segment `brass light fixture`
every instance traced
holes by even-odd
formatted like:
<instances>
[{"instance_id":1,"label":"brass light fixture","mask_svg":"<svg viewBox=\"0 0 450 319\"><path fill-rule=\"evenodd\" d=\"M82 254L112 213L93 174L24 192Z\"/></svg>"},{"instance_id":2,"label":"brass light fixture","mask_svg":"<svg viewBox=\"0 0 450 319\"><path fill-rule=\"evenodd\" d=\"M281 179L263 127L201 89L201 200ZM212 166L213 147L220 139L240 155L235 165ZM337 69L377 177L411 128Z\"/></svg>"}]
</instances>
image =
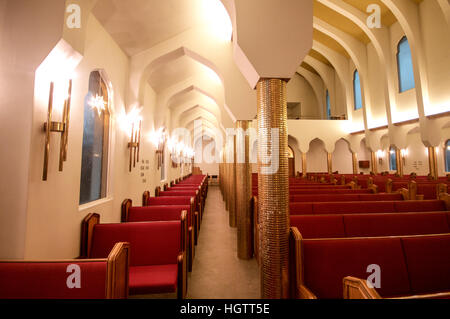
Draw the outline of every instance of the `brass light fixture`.
<instances>
[{"instance_id":1,"label":"brass light fixture","mask_svg":"<svg viewBox=\"0 0 450 319\"><path fill-rule=\"evenodd\" d=\"M44 154L43 175L42 180L47 182L48 170L48 165L50 149L51 132L61 133L60 149L59 166L59 171L62 172L63 170L63 163L67 161L68 145L68 137L70 117L71 96L72 86L72 80L69 79L68 94L64 101L64 105L62 118L62 122L56 122L52 121L53 111L54 87L54 82L50 82L49 102L48 107L47 120L44 124L43 128L45 133L45 145Z\"/></svg>"},{"instance_id":2,"label":"brass light fixture","mask_svg":"<svg viewBox=\"0 0 450 319\"><path fill-rule=\"evenodd\" d=\"M133 171L132 170L132 166L133 168L136 166L136 162L139 162L140 151L141 135L142 121L139 121L139 124L138 129L135 129L135 125L138 123L132 123L131 130L131 138L129 143L128 144L128 148L130 149L129 166L129 172Z\"/></svg>"}]
</instances>

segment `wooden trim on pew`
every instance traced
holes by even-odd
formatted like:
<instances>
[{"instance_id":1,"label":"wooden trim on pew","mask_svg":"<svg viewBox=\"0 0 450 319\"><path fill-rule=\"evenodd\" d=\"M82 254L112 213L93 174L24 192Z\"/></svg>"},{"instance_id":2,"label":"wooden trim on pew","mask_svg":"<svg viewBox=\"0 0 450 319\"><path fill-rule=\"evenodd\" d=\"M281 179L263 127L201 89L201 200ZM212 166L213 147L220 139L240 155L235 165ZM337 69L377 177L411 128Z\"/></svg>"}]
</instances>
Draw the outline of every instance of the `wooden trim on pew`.
<instances>
[{"instance_id":1,"label":"wooden trim on pew","mask_svg":"<svg viewBox=\"0 0 450 319\"><path fill-rule=\"evenodd\" d=\"M122 204L121 209L121 223L128 222L129 218L129 210L132 206L132 200L130 199L125 199Z\"/></svg>"},{"instance_id":2,"label":"wooden trim on pew","mask_svg":"<svg viewBox=\"0 0 450 319\"><path fill-rule=\"evenodd\" d=\"M92 244L92 240L93 230L95 225L100 223L100 215L96 213L90 213L83 219L82 223L80 253L80 258L89 258Z\"/></svg>"},{"instance_id":3,"label":"wooden trim on pew","mask_svg":"<svg viewBox=\"0 0 450 319\"><path fill-rule=\"evenodd\" d=\"M357 278L349 276L343 279L343 298L346 299L382 299L378 292L374 288L370 288L367 284L367 281Z\"/></svg>"},{"instance_id":4,"label":"wooden trim on pew","mask_svg":"<svg viewBox=\"0 0 450 319\"><path fill-rule=\"evenodd\" d=\"M150 193L149 191L145 191L143 194L142 199L142 205L143 207L148 206L148 200L150 197Z\"/></svg>"},{"instance_id":5,"label":"wooden trim on pew","mask_svg":"<svg viewBox=\"0 0 450 319\"><path fill-rule=\"evenodd\" d=\"M161 188L160 186L159 186L155 188L155 197L159 197L160 196Z\"/></svg>"},{"instance_id":6,"label":"wooden trim on pew","mask_svg":"<svg viewBox=\"0 0 450 319\"><path fill-rule=\"evenodd\" d=\"M179 255L177 261L178 269L178 273L177 294L177 298L180 299L184 299L186 298L187 288L187 281L186 260L186 251L180 254Z\"/></svg>"},{"instance_id":7,"label":"wooden trim on pew","mask_svg":"<svg viewBox=\"0 0 450 319\"><path fill-rule=\"evenodd\" d=\"M129 272L130 250L130 244L121 242L120 243L116 243L108 257L107 262L107 272L106 295L106 299L127 299L129 291Z\"/></svg>"},{"instance_id":8,"label":"wooden trim on pew","mask_svg":"<svg viewBox=\"0 0 450 319\"><path fill-rule=\"evenodd\" d=\"M450 211L450 195L447 193L441 193L439 196L439 200L441 200L445 202L446 207L447 211Z\"/></svg>"}]
</instances>

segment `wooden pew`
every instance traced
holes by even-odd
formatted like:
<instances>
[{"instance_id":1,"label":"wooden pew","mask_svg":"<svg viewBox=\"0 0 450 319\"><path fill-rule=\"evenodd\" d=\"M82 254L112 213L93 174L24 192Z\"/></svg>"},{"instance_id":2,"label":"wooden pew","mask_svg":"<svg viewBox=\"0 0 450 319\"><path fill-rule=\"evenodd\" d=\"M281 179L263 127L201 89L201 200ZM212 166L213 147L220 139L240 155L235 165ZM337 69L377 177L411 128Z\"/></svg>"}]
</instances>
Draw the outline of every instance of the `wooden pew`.
<instances>
[{"instance_id":1,"label":"wooden pew","mask_svg":"<svg viewBox=\"0 0 450 319\"><path fill-rule=\"evenodd\" d=\"M129 254L130 247L128 243L118 242L113 247L106 258L92 259L52 260L25 261L11 260L0 260L0 299L126 299L128 294ZM80 287L69 288L68 282L73 266L79 267Z\"/></svg>"},{"instance_id":2,"label":"wooden pew","mask_svg":"<svg viewBox=\"0 0 450 319\"><path fill-rule=\"evenodd\" d=\"M182 233L182 240L183 238L182 246L187 253L187 267L189 272L191 272L195 253L194 234L193 228L191 224L190 210L190 206L183 205L163 206L158 206L132 207L132 200L126 199L122 204L122 216L121 221L122 223L129 222L141 222L164 221L181 221Z\"/></svg>"},{"instance_id":3,"label":"wooden pew","mask_svg":"<svg viewBox=\"0 0 450 319\"><path fill-rule=\"evenodd\" d=\"M185 298L187 283L186 254L182 247L181 221L155 222L111 224L100 224L100 216L96 214L90 214L82 221L81 256L88 258L103 258L117 242L130 242L129 281L130 295L172 293L176 292L179 299Z\"/></svg>"},{"instance_id":4,"label":"wooden pew","mask_svg":"<svg viewBox=\"0 0 450 319\"><path fill-rule=\"evenodd\" d=\"M310 299L320 298L325 299L356 298L370 299L377 297L373 290L368 291L364 285L357 285L364 282L353 278L368 278L367 269L369 265L378 265L381 269L381 288L376 291L378 295L387 298L433 298L450 297L450 275L448 271L450 267L450 234L413 236L365 238L325 239L303 239L297 228L291 228L290 237L290 263L291 293L293 298Z\"/></svg>"},{"instance_id":5,"label":"wooden pew","mask_svg":"<svg viewBox=\"0 0 450 319\"><path fill-rule=\"evenodd\" d=\"M200 219L198 211L196 209L195 198L190 196L183 196L151 197L147 197L145 192L144 194L145 204L144 206L155 206L153 205L162 206L189 206L188 213L188 228L192 227L194 234L195 246L197 243L199 233Z\"/></svg>"}]
</instances>

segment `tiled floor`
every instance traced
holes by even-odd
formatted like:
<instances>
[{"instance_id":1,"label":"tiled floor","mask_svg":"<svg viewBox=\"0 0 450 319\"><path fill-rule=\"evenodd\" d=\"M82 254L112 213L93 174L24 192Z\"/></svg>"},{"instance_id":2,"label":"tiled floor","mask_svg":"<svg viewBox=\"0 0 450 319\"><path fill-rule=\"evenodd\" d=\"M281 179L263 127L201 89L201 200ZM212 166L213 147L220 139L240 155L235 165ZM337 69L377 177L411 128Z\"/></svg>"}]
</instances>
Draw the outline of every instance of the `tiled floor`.
<instances>
[{"instance_id":1,"label":"tiled floor","mask_svg":"<svg viewBox=\"0 0 450 319\"><path fill-rule=\"evenodd\" d=\"M237 246L236 242L237 230L229 227L228 215L218 186L210 186L208 192L204 215L201 227L200 235L196 249L193 270L189 277L187 299L260 299L260 287L259 270L258 265L255 259L248 261L242 261L237 258Z\"/></svg>"}]
</instances>

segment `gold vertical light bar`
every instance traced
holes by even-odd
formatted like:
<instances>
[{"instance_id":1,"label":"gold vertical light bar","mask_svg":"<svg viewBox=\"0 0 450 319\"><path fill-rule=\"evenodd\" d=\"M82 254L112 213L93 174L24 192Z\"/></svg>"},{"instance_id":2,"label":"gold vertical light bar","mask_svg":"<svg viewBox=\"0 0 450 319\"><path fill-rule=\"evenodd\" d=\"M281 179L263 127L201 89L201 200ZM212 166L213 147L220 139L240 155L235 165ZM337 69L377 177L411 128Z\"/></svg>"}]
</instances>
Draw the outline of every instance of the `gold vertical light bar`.
<instances>
[{"instance_id":1,"label":"gold vertical light bar","mask_svg":"<svg viewBox=\"0 0 450 319\"><path fill-rule=\"evenodd\" d=\"M230 196L230 217L229 221L230 227L234 227L233 228L237 227L237 219L236 208L237 204L236 199L236 148L236 136L234 136L232 140L233 142L231 148L231 156L232 162L230 165L231 172L231 176L230 181L231 179Z\"/></svg>"},{"instance_id":2,"label":"gold vertical light bar","mask_svg":"<svg viewBox=\"0 0 450 319\"><path fill-rule=\"evenodd\" d=\"M261 264L261 298L266 299L284 299L289 297L289 229L290 225L289 218L289 199L287 119L286 86L286 81L279 79L261 79L257 85L258 133L259 138L258 147L258 198L260 215L259 220L259 252ZM278 165L278 171L268 174L264 174L268 164L274 160L272 150L276 146L279 152ZM272 134L272 129L278 130L278 138Z\"/></svg>"},{"instance_id":3,"label":"gold vertical light bar","mask_svg":"<svg viewBox=\"0 0 450 319\"><path fill-rule=\"evenodd\" d=\"M237 121L236 124L237 131L236 142L236 204L237 230L237 244L238 258L246 260L253 258L253 227L251 209L251 175L250 156L249 152L250 146L250 138L246 132L249 127L249 121Z\"/></svg>"},{"instance_id":4,"label":"gold vertical light bar","mask_svg":"<svg viewBox=\"0 0 450 319\"><path fill-rule=\"evenodd\" d=\"M307 178L307 153L303 152L302 153L302 168L303 178Z\"/></svg>"},{"instance_id":5,"label":"gold vertical light bar","mask_svg":"<svg viewBox=\"0 0 450 319\"><path fill-rule=\"evenodd\" d=\"M403 162L400 149L396 148L396 156L397 170L397 174L401 177L403 177Z\"/></svg>"},{"instance_id":6,"label":"gold vertical light bar","mask_svg":"<svg viewBox=\"0 0 450 319\"><path fill-rule=\"evenodd\" d=\"M428 153L429 167L429 171L432 178L432 179L437 180L438 178L437 158L436 155L436 148L434 147L428 147Z\"/></svg>"},{"instance_id":7,"label":"gold vertical light bar","mask_svg":"<svg viewBox=\"0 0 450 319\"><path fill-rule=\"evenodd\" d=\"M59 171L63 171L63 164L66 160L67 162L68 142L68 135L70 116L71 93L72 89L72 80L69 81L68 95L64 102L63 117L63 130L61 133L60 154L59 165Z\"/></svg>"},{"instance_id":8,"label":"gold vertical light bar","mask_svg":"<svg viewBox=\"0 0 450 319\"><path fill-rule=\"evenodd\" d=\"M50 140L51 126L52 120L53 102L54 88L54 84L52 81L50 84L49 99L48 106L47 121L45 126L44 124L45 136L45 144L44 155L43 176L43 181L47 181L48 171L49 152L50 150Z\"/></svg>"},{"instance_id":9,"label":"gold vertical light bar","mask_svg":"<svg viewBox=\"0 0 450 319\"><path fill-rule=\"evenodd\" d=\"M358 174L358 167L357 154L354 152L352 152L352 160L353 174Z\"/></svg>"},{"instance_id":10,"label":"gold vertical light bar","mask_svg":"<svg viewBox=\"0 0 450 319\"><path fill-rule=\"evenodd\" d=\"M140 149L141 137L142 121L140 121L139 124L139 130L137 140L137 161L139 164L140 160Z\"/></svg>"},{"instance_id":11,"label":"gold vertical light bar","mask_svg":"<svg viewBox=\"0 0 450 319\"><path fill-rule=\"evenodd\" d=\"M129 170L131 173L132 169L132 162L133 148L132 143L133 145L134 128L134 123L132 124L131 139L129 145L130 151L129 166Z\"/></svg>"},{"instance_id":12,"label":"gold vertical light bar","mask_svg":"<svg viewBox=\"0 0 450 319\"><path fill-rule=\"evenodd\" d=\"M371 154L371 165L372 165L371 169L374 174L378 174L377 161L376 153L372 151Z\"/></svg>"},{"instance_id":13,"label":"gold vertical light bar","mask_svg":"<svg viewBox=\"0 0 450 319\"><path fill-rule=\"evenodd\" d=\"M328 174L332 174L333 173L332 158L332 153L327 153L327 162Z\"/></svg>"}]
</instances>

